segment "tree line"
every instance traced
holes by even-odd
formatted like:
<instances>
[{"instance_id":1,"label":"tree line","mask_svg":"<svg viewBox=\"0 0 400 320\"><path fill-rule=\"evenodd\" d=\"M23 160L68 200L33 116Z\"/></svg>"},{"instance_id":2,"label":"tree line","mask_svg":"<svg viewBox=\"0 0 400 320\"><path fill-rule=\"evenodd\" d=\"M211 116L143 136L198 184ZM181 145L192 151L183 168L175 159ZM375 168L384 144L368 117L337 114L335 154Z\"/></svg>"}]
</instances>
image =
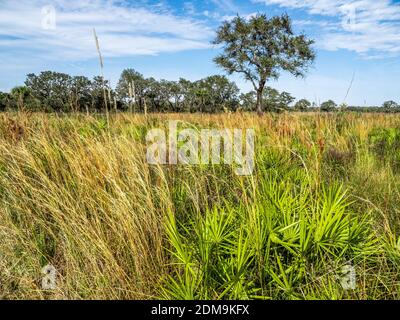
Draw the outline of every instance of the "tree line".
<instances>
[{"instance_id":1,"label":"tree line","mask_svg":"<svg viewBox=\"0 0 400 320\"><path fill-rule=\"evenodd\" d=\"M17 110L55 112L104 112L107 106L109 110L139 112L192 112L213 113L243 111L254 111L256 106L256 92L241 93L237 85L225 76L219 75L213 75L197 81L191 81L182 78L178 81L158 80L151 78L146 78L140 73L132 69L126 69L122 73L119 81L115 89L111 88L108 81L103 81L101 77L96 77L92 80L83 76L72 76L63 73L48 71L28 75L24 85L12 89L10 93L0 93L0 110ZM269 88L265 90L263 110L268 111L285 111L295 99L287 92L279 92L275 89Z\"/></svg>"},{"instance_id":2,"label":"tree line","mask_svg":"<svg viewBox=\"0 0 400 320\"><path fill-rule=\"evenodd\" d=\"M48 71L42 72L38 75L32 74L28 75L24 86L15 87L8 93L0 92L0 111L17 110L48 112L84 112L97 113L104 112L106 107L111 111L128 111L137 113L154 112L193 113L197 112L208 113L234 112L241 111L248 112L257 111L257 91L241 93L237 85L225 76L217 75L207 77L197 81L191 81L182 78L178 81L158 80L151 78L146 78L140 73L132 69L125 69L122 73L118 83L115 89L111 88L110 83L97 76L92 79L83 76L72 76L63 73ZM335 102L331 100L324 102L320 106L305 99L296 100L289 92L282 92L267 86L263 91L261 106L262 112L307 111L315 111L332 112L336 110L342 110L372 112L400 112L400 106L394 101L386 101L382 107L350 107L344 104L338 106Z\"/></svg>"}]
</instances>

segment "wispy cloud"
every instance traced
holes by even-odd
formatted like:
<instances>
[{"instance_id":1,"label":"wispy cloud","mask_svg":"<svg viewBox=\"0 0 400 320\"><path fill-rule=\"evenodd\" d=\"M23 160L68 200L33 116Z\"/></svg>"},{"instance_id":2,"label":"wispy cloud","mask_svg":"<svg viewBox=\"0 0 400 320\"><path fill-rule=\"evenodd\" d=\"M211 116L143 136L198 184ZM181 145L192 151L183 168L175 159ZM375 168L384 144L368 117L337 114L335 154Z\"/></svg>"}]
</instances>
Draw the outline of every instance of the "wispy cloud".
<instances>
[{"instance_id":1,"label":"wispy cloud","mask_svg":"<svg viewBox=\"0 0 400 320\"><path fill-rule=\"evenodd\" d=\"M329 17L329 19L333 21L326 26L322 26L321 33L320 46L324 49L331 50L346 49L357 52L366 57L378 57L400 55L400 5L388 0L318 0L254 0L254 2L260 2L270 5L278 5L282 7L296 9L305 9L311 15L317 15ZM332 23L336 23L336 27L333 27Z\"/></svg>"},{"instance_id":2,"label":"wispy cloud","mask_svg":"<svg viewBox=\"0 0 400 320\"><path fill-rule=\"evenodd\" d=\"M1 0L0 5L0 57L5 59L11 55L27 53L33 58L82 60L96 56L92 33L92 29L96 28L104 55L114 57L137 55L153 55L166 52L173 52L192 49L201 49L209 47L209 40L212 36L213 31L201 22L189 17L184 17L175 15L162 6L137 7L125 1L107 0L57 0L50 2L55 9L55 28L42 28L51 11L42 9L49 5L49 1L39 0Z\"/></svg>"},{"instance_id":3,"label":"wispy cloud","mask_svg":"<svg viewBox=\"0 0 400 320\"><path fill-rule=\"evenodd\" d=\"M232 12L237 13L239 12L239 8L238 7L235 3L234 0L211 0L220 10L228 12Z\"/></svg>"}]
</instances>

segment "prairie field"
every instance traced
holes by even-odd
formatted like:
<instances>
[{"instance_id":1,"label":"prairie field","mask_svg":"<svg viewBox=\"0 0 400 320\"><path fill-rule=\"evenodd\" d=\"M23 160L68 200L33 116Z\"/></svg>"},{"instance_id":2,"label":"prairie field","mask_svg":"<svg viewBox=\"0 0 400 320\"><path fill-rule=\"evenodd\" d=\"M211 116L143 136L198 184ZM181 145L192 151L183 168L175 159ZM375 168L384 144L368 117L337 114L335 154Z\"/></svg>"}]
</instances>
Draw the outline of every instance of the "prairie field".
<instances>
[{"instance_id":1,"label":"prairie field","mask_svg":"<svg viewBox=\"0 0 400 320\"><path fill-rule=\"evenodd\" d=\"M400 299L400 115L390 114L324 113L291 113L258 115L247 113L215 114L161 114L143 115L126 113L92 116L80 114L14 113L0 114L0 299L354 299ZM146 160L146 134L152 128L164 128L171 119L179 120L195 128L254 128L256 134L254 174L249 176L237 176L230 165L149 165ZM42 268L50 264L57 270L57 287L53 290L42 289ZM346 266L355 269L355 286L350 289L343 286L343 270Z\"/></svg>"}]
</instances>

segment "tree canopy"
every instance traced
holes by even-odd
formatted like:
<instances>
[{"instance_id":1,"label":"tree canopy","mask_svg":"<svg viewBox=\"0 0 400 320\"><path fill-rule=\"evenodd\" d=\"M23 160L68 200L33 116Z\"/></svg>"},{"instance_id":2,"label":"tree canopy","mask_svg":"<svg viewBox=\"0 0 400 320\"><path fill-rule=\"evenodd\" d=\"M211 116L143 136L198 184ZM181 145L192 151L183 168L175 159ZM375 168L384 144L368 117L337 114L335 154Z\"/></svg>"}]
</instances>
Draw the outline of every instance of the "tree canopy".
<instances>
[{"instance_id":1,"label":"tree canopy","mask_svg":"<svg viewBox=\"0 0 400 320\"><path fill-rule=\"evenodd\" d=\"M334 111L337 106L337 105L333 100L329 100L327 101L322 103L320 109L322 110L320 111L326 112L330 112Z\"/></svg>"},{"instance_id":2,"label":"tree canopy","mask_svg":"<svg viewBox=\"0 0 400 320\"><path fill-rule=\"evenodd\" d=\"M294 107L295 107L296 110L300 111L304 111L311 107L311 102L310 102L306 99L302 99L300 100L296 103Z\"/></svg>"}]
</instances>

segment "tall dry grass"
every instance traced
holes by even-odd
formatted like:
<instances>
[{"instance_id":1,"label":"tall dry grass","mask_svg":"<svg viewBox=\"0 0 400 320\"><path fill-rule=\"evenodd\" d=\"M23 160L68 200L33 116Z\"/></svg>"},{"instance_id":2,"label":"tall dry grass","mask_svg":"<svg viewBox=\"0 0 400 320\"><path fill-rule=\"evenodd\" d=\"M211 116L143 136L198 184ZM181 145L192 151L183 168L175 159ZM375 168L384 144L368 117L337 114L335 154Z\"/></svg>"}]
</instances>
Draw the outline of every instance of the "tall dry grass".
<instances>
[{"instance_id":1,"label":"tall dry grass","mask_svg":"<svg viewBox=\"0 0 400 320\"><path fill-rule=\"evenodd\" d=\"M400 199L397 167L371 150L371 131L381 128L400 128L400 117L393 115L371 115L341 114L337 115L301 114L266 115L261 118L251 114L207 115L110 115L109 121L100 116L29 114L1 114L0 126L0 298L12 299L139 299L192 297L184 294L196 288L202 293L191 298L399 298L398 267L400 252L398 241L400 223L398 212ZM192 257L185 267L177 254L180 244L192 255L202 240L189 237L204 227L203 217L226 210L228 203L243 226L230 225L235 234L234 243L242 243L250 249L256 241L248 231L256 227L257 216L251 215L274 203L261 202L276 192L276 197L289 188L286 198L289 218L274 220L279 230L287 230L299 206L305 205L306 210L320 214L318 201L314 202L315 195L323 195L322 188L339 185L347 192L345 218L349 215L368 219L368 237L356 241L373 241L373 252L358 256L359 287L356 292L344 293L334 275L325 277L333 267L324 261L339 261L338 265L348 259L335 251L314 259L316 241L303 256L310 265L320 261L319 270L313 270L292 282L286 279L297 260L290 256L295 250L296 256L304 253L283 245L284 239L276 240L267 258L248 249L249 260L240 262L254 278L243 278L228 289L209 269L207 278L198 278L199 271L206 267L199 260ZM237 177L231 168L223 166L205 167L176 166L156 167L146 164L145 134L151 127L167 127L167 121L176 119L200 127L235 128L256 128L257 170L253 177ZM41 289L41 269L50 262L58 271L57 290L47 291ZM235 265L243 247L233 245L228 254ZM259 249L264 251L271 233L271 229L259 243ZM247 288L244 284L251 281L257 284L256 288ZM282 255L286 257L281 267L276 259ZM219 254L210 263L225 261ZM257 271L263 266L270 266L266 273ZM293 234L293 244L300 240ZM270 180L271 174L279 180ZM317 222L311 218L310 226ZM247 290L254 290L253 297Z\"/></svg>"}]
</instances>

